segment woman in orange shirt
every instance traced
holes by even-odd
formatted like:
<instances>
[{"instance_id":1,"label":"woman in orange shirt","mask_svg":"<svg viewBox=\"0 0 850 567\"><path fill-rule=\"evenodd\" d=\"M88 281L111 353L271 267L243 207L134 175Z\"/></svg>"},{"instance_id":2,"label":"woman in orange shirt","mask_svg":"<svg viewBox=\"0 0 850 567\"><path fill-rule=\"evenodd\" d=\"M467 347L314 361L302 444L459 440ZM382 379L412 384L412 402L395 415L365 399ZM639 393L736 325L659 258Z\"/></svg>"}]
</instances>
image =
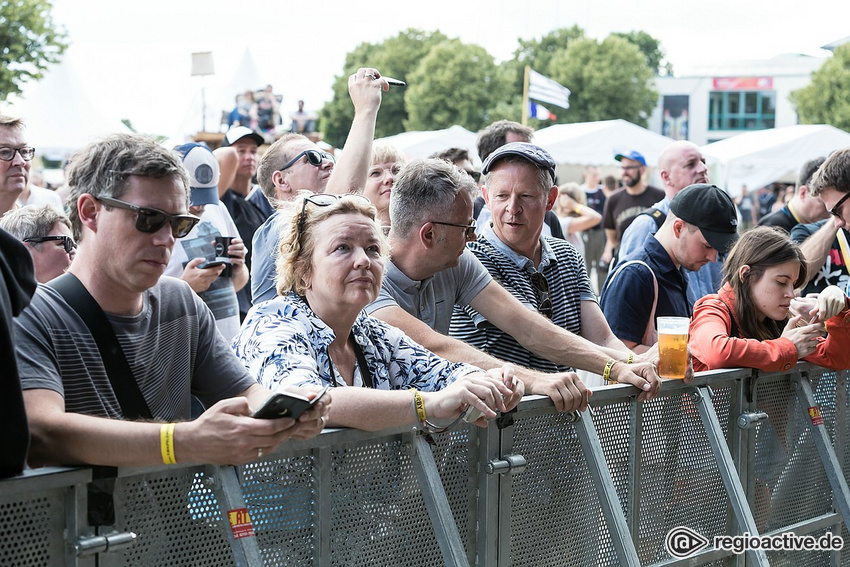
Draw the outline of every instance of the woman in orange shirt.
<instances>
[{"instance_id":1,"label":"woman in orange shirt","mask_svg":"<svg viewBox=\"0 0 850 567\"><path fill-rule=\"evenodd\" d=\"M837 286L829 286L815 298L796 299L795 290L806 282L806 261L799 248L784 231L768 227L757 227L744 234L733 247L724 263L723 284L718 293L706 296L696 302L690 328L689 346L695 371L733 367L749 367L767 371L789 370L800 358L829 369L850 369L850 300ZM824 327L828 335L823 337Z\"/></svg>"}]
</instances>

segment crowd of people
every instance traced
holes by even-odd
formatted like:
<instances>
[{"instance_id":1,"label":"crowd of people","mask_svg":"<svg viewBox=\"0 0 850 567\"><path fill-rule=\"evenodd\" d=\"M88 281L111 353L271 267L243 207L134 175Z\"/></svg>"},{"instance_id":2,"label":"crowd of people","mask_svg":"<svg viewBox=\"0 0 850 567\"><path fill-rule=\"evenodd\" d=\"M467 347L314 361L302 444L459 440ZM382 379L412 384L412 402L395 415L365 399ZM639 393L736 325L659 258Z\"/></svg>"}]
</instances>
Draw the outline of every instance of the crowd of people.
<instances>
[{"instance_id":1,"label":"crowd of people","mask_svg":"<svg viewBox=\"0 0 850 567\"><path fill-rule=\"evenodd\" d=\"M592 386L619 383L635 385L639 402L659 393L656 317L690 317L690 346L694 370L742 366L771 370L789 369L801 358L829 368L850 368L846 343L850 321L846 227L850 219L850 148L804 165L793 196L761 226L743 231L742 206L711 181L697 145L676 141L662 152L657 167L663 188L648 186L646 160L637 148L618 154L622 186L588 166L583 185L558 182L555 162L528 127L502 119L478 133L479 172L465 150L454 148L411 162L395 147L372 140L383 93L391 87L376 68L362 68L349 77L348 90L356 113L339 160L298 131L286 133L258 155L267 138L240 121L226 132L223 146L213 151L197 142L168 149L141 135L115 134L81 149L69 162L65 203L27 201L35 192L28 175L36 152L27 142L24 121L0 115L0 345L8 371L2 381L2 476L45 465L146 466L179 463L243 464L261 458L288 440L315 437L325 426L378 429L410 423L431 434L446 431L462 419L479 426L516 406L524 394L548 396L559 411L585 411ZM331 390L297 418L257 419L252 414L277 392L313 399L327 386Z\"/></svg>"},{"instance_id":2,"label":"crowd of people","mask_svg":"<svg viewBox=\"0 0 850 567\"><path fill-rule=\"evenodd\" d=\"M317 131L318 114L305 109L305 104L303 100L297 100L297 109L289 114L289 121L285 120L281 112L282 96L273 92L273 86L269 84L261 90L254 91L249 89L235 97L235 105L230 112L223 112L222 123L229 129L240 126L248 128L263 138L264 142L273 143L282 133L289 132L307 135Z\"/></svg>"}]
</instances>

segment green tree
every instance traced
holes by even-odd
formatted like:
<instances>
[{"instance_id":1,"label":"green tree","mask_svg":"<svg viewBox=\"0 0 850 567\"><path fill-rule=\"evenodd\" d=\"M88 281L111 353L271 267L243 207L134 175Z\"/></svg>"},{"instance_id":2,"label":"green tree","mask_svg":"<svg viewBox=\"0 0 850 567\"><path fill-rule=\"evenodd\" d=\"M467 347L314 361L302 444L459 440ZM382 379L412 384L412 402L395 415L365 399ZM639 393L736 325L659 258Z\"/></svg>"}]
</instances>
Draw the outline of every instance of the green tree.
<instances>
[{"instance_id":1,"label":"green tree","mask_svg":"<svg viewBox=\"0 0 850 567\"><path fill-rule=\"evenodd\" d=\"M445 128L458 124L472 131L480 129L491 122L490 108L494 107L507 88L504 75L496 65L492 56L483 48L477 45L464 44L459 40L453 38L433 47L411 76L405 101L408 117L405 125L407 130L429 130Z\"/></svg>"},{"instance_id":2,"label":"green tree","mask_svg":"<svg viewBox=\"0 0 850 567\"><path fill-rule=\"evenodd\" d=\"M65 33L55 27L50 14L53 5L47 0L4 0L0 5L0 100L4 100L11 94L20 94L24 82L40 79L49 65L59 62L61 55L67 46Z\"/></svg>"},{"instance_id":3,"label":"green tree","mask_svg":"<svg viewBox=\"0 0 850 567\"><path fill-rule=\"evenodd\" d=\"M620 37L610 36L600 43L592 39L578 39L570 43L568 48L555 54L551 62L550 77L571 90L569 110L558 113L559 122L579 122L605 120L621 118L645 127L649 116L658 101L658 94L651 85L653 73L647 64L643 53L633 44Z\"/></svg>"},{"instance_id":4,"label":"green tree","mask_svg":"<svg viewBox=\"0 0 850 567\"><path fill-rule=\"evenodd\" d=\"M524 66L528 65L533 69L545 75L551 72L550 67L552 59L555 54L566 49L573 40L584 38L584 30L575 24L572 28L563 28L557 29L545 35L539 40L518 40L519 47L514 53L514 60L520 69L520 73L524 72ZM521 73L519 79L521 85L523 78Z\"/></svg>"},{"instance_id":5,"label":"green tree","mask_svg":"<svg viewBox=\"0 0 850 567\"><path fill-rule=\"evenodd\" d=\"M379 44L362 43L347 55L342 74L336 77L333 86L334 97L324 107L321 112L321 126L325 141L337 147L343 146L353 119L354 109L348 93L348 77L359 68L366 66L377 68L382 74L408 82L421 61L428 53L433 46L445 40L446 36L438 31L429 32L413 29L408 29ZM391 87L389 92L384 92L376 126L376 138L392 135L404 131L404 123L407 118L405 103L406 92L404 88Z\"/></svg>"},{"instance_id":6,"label":"green tree","mask_svg":"<svg viewBox=\"0 0 850 567\"><path fill-rule=\"evenodd\" d=\"M809 85L791 93L790 100L795 106L801 123L808 124L828 124L846 131L850 131L850 100L847 95L850 90L850 44L845 44L836 48L832 57L825 62L819 69L812 74L812 79Z\"/></svg>"},{"instance_id":7,"label":"green tree","mask_svg":"<svg viewBox=\"0 0 850 567\"><path fill-rule=\"evenodd\" d=\"M638 47L641 52L645 55L647 64L653 71L656 75L672 75L673 71L672 64L664 60L665 56L664 50L662 49L660 41L644 31L633 31L628 33L613 33L611 35L623 38Z\"/></svg>"}]
</instances>

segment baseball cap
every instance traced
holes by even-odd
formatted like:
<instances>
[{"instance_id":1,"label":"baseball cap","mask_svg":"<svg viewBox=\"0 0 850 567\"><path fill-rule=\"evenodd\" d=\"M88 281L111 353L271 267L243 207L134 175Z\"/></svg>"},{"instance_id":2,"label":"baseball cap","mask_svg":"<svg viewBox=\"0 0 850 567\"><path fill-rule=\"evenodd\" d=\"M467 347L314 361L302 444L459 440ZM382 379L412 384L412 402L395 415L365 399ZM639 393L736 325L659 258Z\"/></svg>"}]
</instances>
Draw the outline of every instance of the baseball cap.
<instances>
[{"instance_id":1,"label":"baseball cap","mask_svg":"<svg viewBox=\"0 0 850 567\"><path fill-rule=\"evenodd\" d=\"M705 184L694 184L686 187L674 196L670 204L670 210L676 217L699 228L706 241L716 250L720 253L725 253L738 237L737 230L738 221L735 205L727 193L715 185Z\"/></svg>"},{"instance_id":2,"label":"baseball cap","mask_svg":"<svg viewBox=\"0 0 850 567\"><path fill-rule=\"evenodd\" d=\"M624 153L619 153L615 156L615 160L619 162L624 158L640 163L642 166L646 166L646 161L643 155L638 152L634 150Z\"/></svg>"},{"instance_id":3,"label":"baseball cap","mask_svg":"<svg viewBox=\"0 0 850 567\"><path fill-rule=\"evenodd\" d=\"M544 149L536 145L526 142L511 142L498 148L487 157L484 162L482 168L482 173L486 175L497 161L509 155L516 155L524 158L540 169L544 169L548 171L553 181L555 180L555 163L551 155Z\"/></svg>"},{"instance_id":4,"label":"baseball cap","mask_svg":"<svg viewBox=\"0 0 850 567\"><path fill-rule=\"evenodd\" d=\"M236 143L245 137L249 137L256 142L258 146L263 144L265 141L263 137L247 127L243 126L238 126L227 131L222 142L222 147L230 146Z\"/></svg>"},{"instance_id":5,"label":"baseball cap","mask_svg":"<svg viewBox=\"0 0 850 567\"><path fill-rule=\"evenodd\" d=\"M198 143L188 143L176 147L175 151L181 156L184 166L189 174L190 186L190 204L194 206L213 204L219 204L218 185L220 173L219 164L212 151L207 147Z\"/></svg>"}]
</instances>

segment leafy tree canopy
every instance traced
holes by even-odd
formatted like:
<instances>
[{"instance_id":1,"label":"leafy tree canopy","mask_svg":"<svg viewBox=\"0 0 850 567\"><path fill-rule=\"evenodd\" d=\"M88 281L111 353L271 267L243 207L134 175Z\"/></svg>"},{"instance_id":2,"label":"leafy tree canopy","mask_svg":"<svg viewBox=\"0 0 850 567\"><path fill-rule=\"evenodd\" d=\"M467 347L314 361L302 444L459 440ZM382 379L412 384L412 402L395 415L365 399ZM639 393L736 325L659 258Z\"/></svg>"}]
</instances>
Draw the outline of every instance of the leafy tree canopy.
<instances>
[{"instance_id":1,"label":"leafy tree canopy","mask_svg":"<svg viewBox=\"0 0 850 567\"><path fill-rule=\"evenodd\" d=\"M796 107L800 122L806 124L828 124L846 131L850 131L850 99L847 95L850 90L850 44L845 44L836 48L832 57L825 62L819 69L812 74L812 81L808 86L792 92L790 96L791 101Z\"/></svg>"},{"instance_id":2,"label":"leafy tree canopy","mask_svg":"<svg viewBox=\"0 0 850 567\"><path fill-rule=\"evenodd\" d=\"M638 47L641 52L645 55L647 64L656 75L673 75L672 63L664 61L665 54L661 46L660 41L643 31L633 31L628 33L614 33L611 35L623 38Z\"/></svg>"},{"instance_id":3,"label":"leafy tree canopy","mask_svg":"<svg viewBox=\"0 0 850 567\"><path fill-rule=\"evenodd\" d=\"M47 0L5 0L0 3L0 100L5 100L10 94L19 94L27 81L40 79L49 65L59 62L61 55L67 46L65 33L55 27L50 14L53 5Z\"/></svg>"}]
</instances>

